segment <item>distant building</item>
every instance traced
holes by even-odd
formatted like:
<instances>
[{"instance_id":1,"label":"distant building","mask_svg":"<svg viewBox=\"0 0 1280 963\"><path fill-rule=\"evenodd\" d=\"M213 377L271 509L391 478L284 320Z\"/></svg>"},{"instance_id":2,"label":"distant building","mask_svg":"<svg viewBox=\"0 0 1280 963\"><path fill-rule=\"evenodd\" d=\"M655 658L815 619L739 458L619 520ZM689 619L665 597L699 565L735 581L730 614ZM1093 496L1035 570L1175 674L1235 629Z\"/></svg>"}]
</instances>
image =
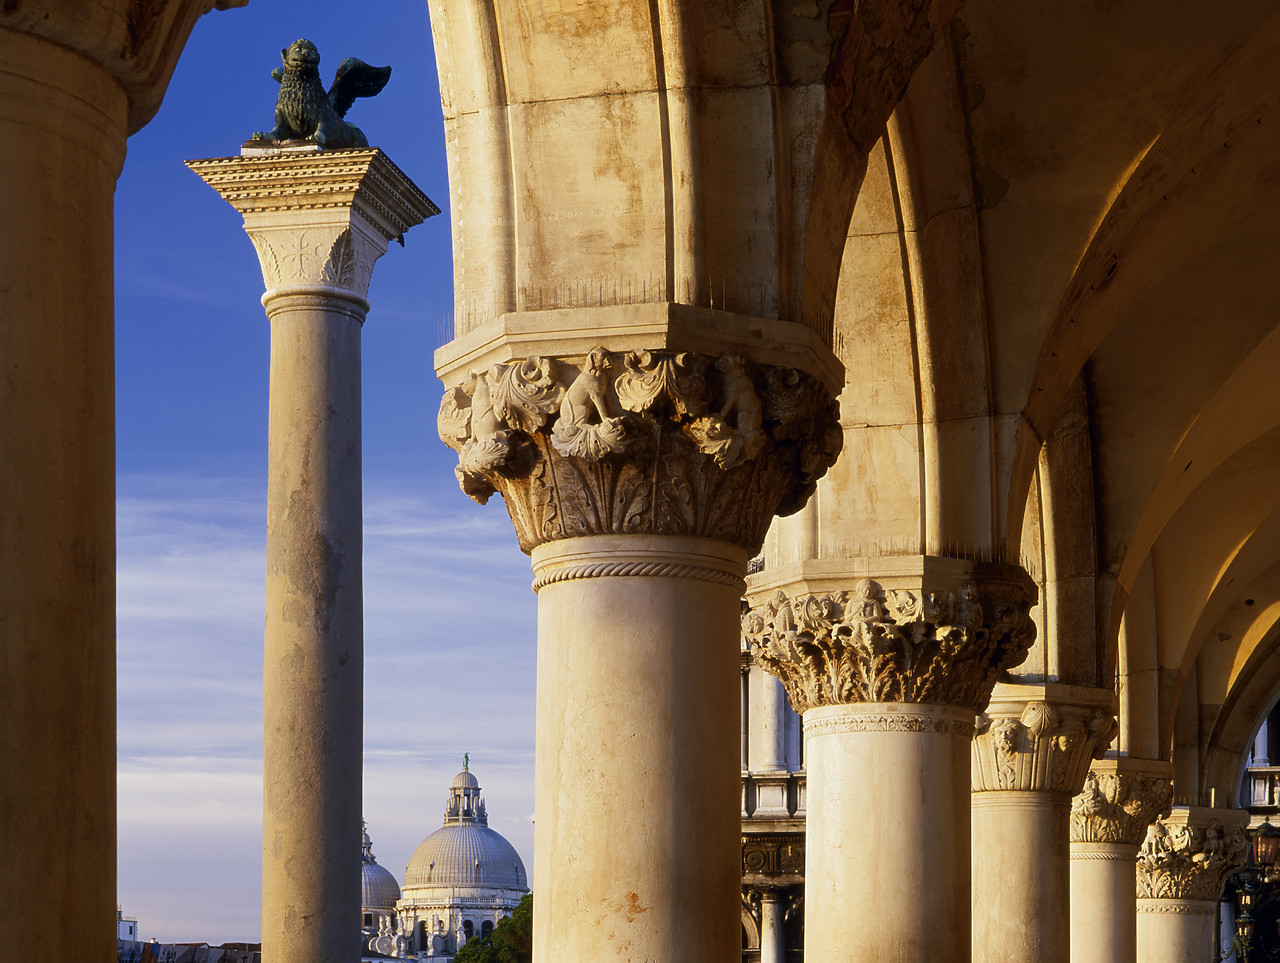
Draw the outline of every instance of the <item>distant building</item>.
<instances>
[{"instance_id":1,"label":"distant building","mask_svg":"<svg viewBox=\"0 0 1280 963\"><path fill-rule=\"evenodd\" d=\"M486 809L477 778L465 767L452 782L442 828L431 834L417 847L406 868L403 889L396 911L409 953L446 963L468 939L490 933L498 921L510 914L529 890L525 868L517 852L503 836L488 826Z\"/></svg>"}]
</instances>

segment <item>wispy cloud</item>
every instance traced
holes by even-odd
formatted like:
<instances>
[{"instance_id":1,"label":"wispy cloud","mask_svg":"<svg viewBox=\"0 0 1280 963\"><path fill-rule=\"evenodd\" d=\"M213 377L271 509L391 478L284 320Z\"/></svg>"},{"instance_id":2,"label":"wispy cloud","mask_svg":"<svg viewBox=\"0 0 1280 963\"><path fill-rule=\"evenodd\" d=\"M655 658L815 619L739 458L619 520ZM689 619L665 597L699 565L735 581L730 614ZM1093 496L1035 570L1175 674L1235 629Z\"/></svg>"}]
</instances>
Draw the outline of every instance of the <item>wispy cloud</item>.
<instances>
[{"instance_id":1,"label":"wispy cloud","mask_svg":"<svg viewBox=\"0 0 1280 963\"><path fill-rule=\"evenodd\" d=\"M265 508L262 482L245 478L122 476L118 512L120 902L139 917L143 936L164 939L258 939L260 902L261 682ZM370 487L365 499L366 706L365 809L380 860L399 877L416 845L439 826L448 784L468 751L490 801L493 825L517 846L532 873L534 602L527 560L514 549L510 524L500 506L471 511L455 492L391 480Z\"/></svg>"}]
</instances>

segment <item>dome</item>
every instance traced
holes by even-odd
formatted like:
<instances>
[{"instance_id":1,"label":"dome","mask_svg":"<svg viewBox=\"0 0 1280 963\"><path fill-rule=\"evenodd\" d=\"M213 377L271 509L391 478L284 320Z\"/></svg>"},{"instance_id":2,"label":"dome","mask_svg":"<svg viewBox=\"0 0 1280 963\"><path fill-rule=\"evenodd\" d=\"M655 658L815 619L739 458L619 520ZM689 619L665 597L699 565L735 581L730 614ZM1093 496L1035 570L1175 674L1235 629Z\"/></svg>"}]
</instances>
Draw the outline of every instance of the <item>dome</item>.
<instances>
[{"instance_id":1,"label":"dome","mask_svg":"<svg viewBox=\"0 0 1280 963\"><path fill-rule=\"evenodd\" d=\"M460 789L479 789L478 779L465 768L464 770L458 773L451 784L451 788Z\"/></svg>"},{"instance_id":2,"label":"dome","mask_svg":"<svg viewBox=\"0 0 1280 963\"><path fill-rule=\"evenodd\" d=\"M372 851L371 839L362 820L362 914L374 911L387 911L394 912L395 906L401 895L399 886L392 873L377 863Z\"/></svg>"},{"instance_id":3,"label":"dome","mask_svg":"<svg viewBox=\"0 0 1280 963\"><path fill-rule=\"evenodd\" d=\"M368 912L378 910L393 912L401 895L400 888L393 874L380 864L365 862L362 868L362 912Z\"/></svg>"},{"instance_id":4,"label":"dome","mask_svg":"<svg viewBox=\"0 0 1280 963\"><path fill-rule=\"evenodd\" d=\"M421 887L477 886L527 891L527 877L522 861L512 845L500 834L484 825L471 823L445 826L429 836L418 846L410 860L405 873L405 890Z\"/></svg>"}]
</instances>

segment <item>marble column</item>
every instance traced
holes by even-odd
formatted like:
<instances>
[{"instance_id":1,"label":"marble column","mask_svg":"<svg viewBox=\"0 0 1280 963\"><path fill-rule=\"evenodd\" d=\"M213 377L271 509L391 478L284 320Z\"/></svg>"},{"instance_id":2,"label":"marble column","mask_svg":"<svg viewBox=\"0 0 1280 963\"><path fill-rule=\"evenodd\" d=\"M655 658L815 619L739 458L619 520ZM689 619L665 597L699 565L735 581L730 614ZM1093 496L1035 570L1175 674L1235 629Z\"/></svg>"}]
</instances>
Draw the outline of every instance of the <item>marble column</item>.
<instances>
[{"instance_id":1,"label":"marble column","mask_svg":"<svg viewBox=\"0 0 1280 963\"><path fill-rule=\"evenodd\" d=\"M1036 588L1019 568L932 557L904 557L880 580L862 579L853 589L788 595L780 590L744 616L744 633L758 649L762 663L782 679L792 703L804 716L808 786L805 892L805 957L830 963L938 963L962 963L970 959L970 750L976 714L985 706L998 672L1023 660L1036 632L1028 614Z\"/></svg>"},{"instance_id":2,"label":"marble column","mask_svg":"<svg viewBox=\"0 0 1280 963\"><path fill-rule=\"evenodd\" d=\"M1153 818L1168 811L1172 798L1172 765L1154 760L1110 757L1092 762L1082 791L1072 799L1070 823L1070 963L1134 963L1136 956L1136 861L1140 845Z\"/></svg>"},{"instance_id":3,"label":"marble column","mask_svg":"<svg viewBox=\"0 0 1280 963\"><path fill-rule=\"evenodd\" d=\"M482 502L501 491L522 548L531 555L538 601L535 881L539 917L533 959L571 963L652 959L672 963L729 963L740 958L741 833L738 707L741 687L740 604L748 558L758 550L773 512L802 502L839 448L831 378L826 383L787 361L822 370L828 353L799 325L759 319L770 336L756 344L736 342L727 326L711 337L711 313L673 304L532 312L458 339L437 353L437 368L447 387L438 418L441 437L460 453L457 474L463 491ZM644 344L687 345L691 337L724 353L647 349ZM799 338L809 345L800 356L781 353ZM525 355L536 342L547 354Z\"/></svg>"},{"instance_id":4,"label":"marble column","mask_svg":"<svg viewBox=\"0 0 1280 963\"><path fill-rule=\"evenodd\" d=\"M1036 685L1000 684L995 687L980 730L972 745L973 919L973 961L979 963L1067 963L1069 957L1069 898L1068 821L1072 797L1083 786L1090 761L1104 753L1114 734L1113 692L1054 684Z\"/></svg>"},{"instance_id":5,"label":"marble column","mask_svg":"<svg viewBox=\"0 0 1280 963\"><path fill-rule=\"evenodd\" d=\"M0 755L7 774L0 782L0 944L5 955L22 955L36 929L59 913L74 913L76 953L89 960L116 958L116 723L113 198L129 135L142 127L156 111L192 25L213 3L153 2L145 12L146 31L139 31L136 5L124 0L31 0L0 6L0 351L5 375L0 380L0 724Z\"/></svg>"},{"instance_id":6,"label":"marble column","mask_svg":"<svg viewBox=\"0 0 1280 963\"><path fill-rule=\"evenodd\" d=\"M360 855L356 826L361 821L363 668L360 331L369 307L366 297L373 265L392 239L439 210L381 152L246 148L247 156L187 162L244 216L246 230L257 249L267 289L262 299L271 327L266 606L264 685L263 956L270 963L344 963L359 953Z\"/></svg>"},{"instance_id":7,"label":"marble column","mask_svg":"<svg viewBox=\"0 0 1280 963\"><path fill-rule=\"evenodd\" d=\"M766 889L761 892L761 936L760 963L785 963L786 959L785 910L786 906L786 895L782 892Z\"/></svg>"},{"instance_id":8,"label":"marble column","mask_svg":"<svg viewBox=\"0 0 1280 963\"><path fill-rule=\"evenodd\" d=\"M1137 963L1202 963L1215 959L1214 928L1217 901L1227 876L1247 864L1249 845L1244 831L1249 819L1247 811L1175 806L1168 817L1157 818L1149 827L1137 859Z\"/></svg>"}]
</instances>

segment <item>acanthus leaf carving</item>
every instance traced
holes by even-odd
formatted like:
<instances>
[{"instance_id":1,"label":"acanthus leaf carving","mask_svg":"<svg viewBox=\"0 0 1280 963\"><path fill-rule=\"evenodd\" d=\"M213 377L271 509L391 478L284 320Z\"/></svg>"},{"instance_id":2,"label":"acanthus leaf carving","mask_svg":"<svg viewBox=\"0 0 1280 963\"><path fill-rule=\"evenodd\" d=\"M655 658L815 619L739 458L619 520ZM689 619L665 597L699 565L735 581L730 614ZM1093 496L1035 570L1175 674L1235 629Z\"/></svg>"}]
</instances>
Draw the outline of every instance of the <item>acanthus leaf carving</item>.
<instances>
[{"instance_id":1,"label":"acanthus leaf carving","mask_svg":"<svg viewBox=\"0 0 1280 963\"><path fill-rule=\"evenodd\" d=\"M601 345L578 364L535 357L495 367L446 392L437 422L443 439L459 453L458 477L463 490L480 501L501 490L525 550L550 539L606 533L690 534L722 539L757 548L776 506L796 507L835 458L842 440L834 400L821 405L771 404L767 385L778 384L792 395L823 396L812 376L756 365L731 352L714 361L692 353L629 352L620 360ZM799 425L768 418L768 411L805 421Z\"/></svg>"},{"instance_id":2,"label":"acanthus leaf carving","mask_svg":"<svg viewBox=\"0 0 1280 963\"><path fill-rule=\"evenodd\" d=\"M762 666L781 681L797 713L817 706L867 702L900 702L963 706L978 712L986 703L999 673L1023 661L1035 637L1035 628L1029 614L1035 591L1020 569L1012 577L987 580L981 592L972 580L951 588L889 591L871 579L861 580L852 591L789 597L780 590L765 604L752 608L743 617L742 627L747 643ZM1009 622L998 636L982 618L982 611L994 610L994 599L1005 598L1024 613L1021 622ZM926 613L956 616L947 621L929 622L921 617ZM980 600L984 593L993 603L984 608Z\"/></svg>"},{"instance_id":3,"label":"acanthus leaf carving","mask_svg":"<svg viewBox=\"0 0 1280 963\"><path fill-rule=\"evenodd\" d=\"M1072 842L1127 844L1137 846L1145 839L1148 827L1155 817L1168 814L1173 798L1173 782L1166 776L1139 772L1101 771L1089 770L1080 793L1073 797L1070 821L1070 838Z\"/></svg>"},{"instance_id":4,"label":"acanthus leaf carving","mask_svg":"<svg viewBox=\"0 0 1280 963\"><path fill-rule=\"evenodd\" d=\"M994 705L988 708L986 720L974 740L972 750L972 791L1043 791L1077 793L1085 781L1090 761L1104 754L1113 734L1111 712L1094 706L1032 699L1023 703L1016 717L1008 714L1007 702L1002 713Z\"/></svg>"},{"instance_id":5,"label":"acanthus leaf carving","mask_svg":"<svg viewBox=\"0 0 1280 963\"><path fill-rule=\"evenodd\" d=\"M1137 894L1140 899L1171 899L1216 900L1221 893L1226 877L1247 864L1249 845L1242 829L1228 830L1220 822L1211 822L1203 827L1168 821L1162 816L1151 823L1137 858Z\"/></svg>"}]
</instances>

